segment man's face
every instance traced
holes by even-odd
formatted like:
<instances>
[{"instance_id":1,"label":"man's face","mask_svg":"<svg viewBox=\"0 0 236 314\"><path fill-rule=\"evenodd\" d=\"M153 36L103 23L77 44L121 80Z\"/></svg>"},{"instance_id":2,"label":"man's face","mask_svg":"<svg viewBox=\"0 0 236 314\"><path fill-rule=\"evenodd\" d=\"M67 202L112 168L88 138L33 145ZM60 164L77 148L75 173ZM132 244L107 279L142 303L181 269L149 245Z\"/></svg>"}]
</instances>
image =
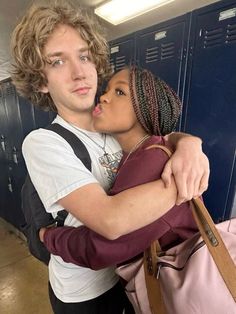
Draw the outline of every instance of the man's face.
<instances>
[{"instance_id":1,"label":"man's face","mask_svg":"<svg viewBox=\"0 0 236 314\"><path fill-rule=\"evenodd\" d=\"M50 93L60 115L65 118L68 118L76 112L83 112L90 111L93 106L97 87L97 71L89 53L87 44L76 30L67 25L58 25L49 38L44 48L44 55L49 62L47 64L45 68L45 73L47 80L47 85L42 87L41 91L45 93Z\"/></svg>"}]
</instances>

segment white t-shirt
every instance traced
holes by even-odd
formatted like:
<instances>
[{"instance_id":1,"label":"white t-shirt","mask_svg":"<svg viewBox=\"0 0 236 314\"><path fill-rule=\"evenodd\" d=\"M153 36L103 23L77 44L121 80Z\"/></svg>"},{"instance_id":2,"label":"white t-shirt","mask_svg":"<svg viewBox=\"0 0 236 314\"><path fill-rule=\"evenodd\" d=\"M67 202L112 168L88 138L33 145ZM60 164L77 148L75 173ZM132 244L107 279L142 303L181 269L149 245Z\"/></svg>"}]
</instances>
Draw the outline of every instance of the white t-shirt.
<instances>
[{"instance_id":1,"label":"white t-shirt","mask_svg":"<svg viewBox=\"0 0 236 314\"><path fill-rule=\"evenodd\" d=\"M25 139L23 143L22 150L31 179L47 211L56 216L57 211L64 209L56 202L60 199L75 190L87 184L99 182L105 190L109 189L113 181L114 175L122 155L121 149L117 142L110 136L106 136L106 143L105 150L109 154L108 158L103 158L104 135L84 130L79 131L62 119L58 115L54 121L60 124L68 129L78 136L85 145L89 152L92 163L92 173L84 166L80 159L76 157L70 145L60 136L54 132L44 129L33 130ZM66 263L58 256L51 255L51 259L49 265L49 279L54 292L58 299L67 303L80 302L92 299L102 294L114 286L118 279L114 272L114 268L112 267L96 271L86 268L77 266L71 263ZM83 224L69 213L64 225L73 226L78 226ZM83 134L86 133L93 141Z\"/></svg>"}]
</instances>

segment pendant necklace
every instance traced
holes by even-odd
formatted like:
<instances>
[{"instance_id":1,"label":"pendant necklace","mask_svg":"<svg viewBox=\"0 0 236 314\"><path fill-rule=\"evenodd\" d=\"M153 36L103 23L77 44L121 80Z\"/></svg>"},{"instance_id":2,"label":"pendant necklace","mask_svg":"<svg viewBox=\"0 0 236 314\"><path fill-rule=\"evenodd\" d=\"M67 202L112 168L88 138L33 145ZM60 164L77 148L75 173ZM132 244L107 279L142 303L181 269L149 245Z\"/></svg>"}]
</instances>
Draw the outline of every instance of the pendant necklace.
<instances>
[{"instance_id":1,"label":"pendant necklace","mask_svg":"<svg viewBox=\"0 0 236 314\"><path fill-rule=\"evenodd\" d=\"M106 134L102 134L104 138L104 141L103 146L99 144L85 132L81 130L77 127L74 125L70 123L70 124L74 129L78 131L85 136L104 152L103 156L106 160L109 166L109 157L108 159L109 153L107 153L106 148L106 142L107 136Z\"/></svg>"},{"instance_id":2,"label":"pendant necklace","mask_svg":"<svg viewBox=\"0 0 236 314\"><path fill-rule=\"evenodd\" d=\"M125 164L133 152L137 150L142 144L145 140L149 138L150 136L151 135L147 134L136 143L130 151L122 164L122 166Z\"/></svg>"}]
</instances>

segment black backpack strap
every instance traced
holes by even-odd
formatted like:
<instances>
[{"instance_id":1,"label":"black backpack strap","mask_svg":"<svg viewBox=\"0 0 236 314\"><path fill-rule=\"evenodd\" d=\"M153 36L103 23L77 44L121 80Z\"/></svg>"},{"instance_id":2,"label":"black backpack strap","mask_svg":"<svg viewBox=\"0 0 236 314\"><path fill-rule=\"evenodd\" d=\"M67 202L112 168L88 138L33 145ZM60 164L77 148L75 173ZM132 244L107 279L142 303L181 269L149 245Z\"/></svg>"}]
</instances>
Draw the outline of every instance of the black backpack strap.
<instances>
[{"instance_id":1,"label":"black backpack strap","mask_svg":"<svg viewBox=\"0 0 236 314\"><path fill-rule=\"evenodd\" d=\"M53 123L46 127L46 129L53 131L62 137L69 143L73 150L75 154L83 163L86 168L90 171L91 171L91 159L87 149L81 140L72 132L57 123Z\"/></svg>"},{"instance_id":2,"label":"black backpack strap","mask_svg":"<svg viewBox=\"0 0 236 314\"><path fill-rule=\"evenodd\" d=\"M90 171L91 171L91 160L90 156L86 147L80 139L72 132L57 123L53 123L46 127L46 129L53 131L62 137L69 143L73 150L75 154L83 163L86 168ZM64 209L65 210L58 211L56 216L55 221L57 224L57 226L63 226L66 218L68 214L68 212Z\"/></svg>"},{"instance_id":3,"label":"black backpack strap","mask_svg":"<svg viewBox=\"0 0 236 314\"><path fill-rule=\"evenodd\" d=\"M64 223L66 218L68 214L68 212L64 209L65 210L61 210L57 212L57 216L55 218L56 225L59 227L64 226Z\"/></svg>"}]
</instances>

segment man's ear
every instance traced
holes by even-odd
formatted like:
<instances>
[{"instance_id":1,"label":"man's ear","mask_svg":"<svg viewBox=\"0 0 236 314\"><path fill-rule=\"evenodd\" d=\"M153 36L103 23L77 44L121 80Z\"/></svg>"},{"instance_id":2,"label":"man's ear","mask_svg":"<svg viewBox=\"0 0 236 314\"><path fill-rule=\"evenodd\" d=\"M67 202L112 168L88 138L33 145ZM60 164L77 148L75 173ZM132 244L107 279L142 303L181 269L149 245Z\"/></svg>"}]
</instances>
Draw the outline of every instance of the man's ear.
<instances>
[{"instance_id":1,"label":"man's ear","mask_svg":"<svg viewBox=\"0 0 236 314\"><path fill-rule=\"evenodd\" d=\"M39 89L40 92L45 93L45 94L49 92L47 86L43 85L45 86L41 86Z\"/></svg>"}]
</instances>

